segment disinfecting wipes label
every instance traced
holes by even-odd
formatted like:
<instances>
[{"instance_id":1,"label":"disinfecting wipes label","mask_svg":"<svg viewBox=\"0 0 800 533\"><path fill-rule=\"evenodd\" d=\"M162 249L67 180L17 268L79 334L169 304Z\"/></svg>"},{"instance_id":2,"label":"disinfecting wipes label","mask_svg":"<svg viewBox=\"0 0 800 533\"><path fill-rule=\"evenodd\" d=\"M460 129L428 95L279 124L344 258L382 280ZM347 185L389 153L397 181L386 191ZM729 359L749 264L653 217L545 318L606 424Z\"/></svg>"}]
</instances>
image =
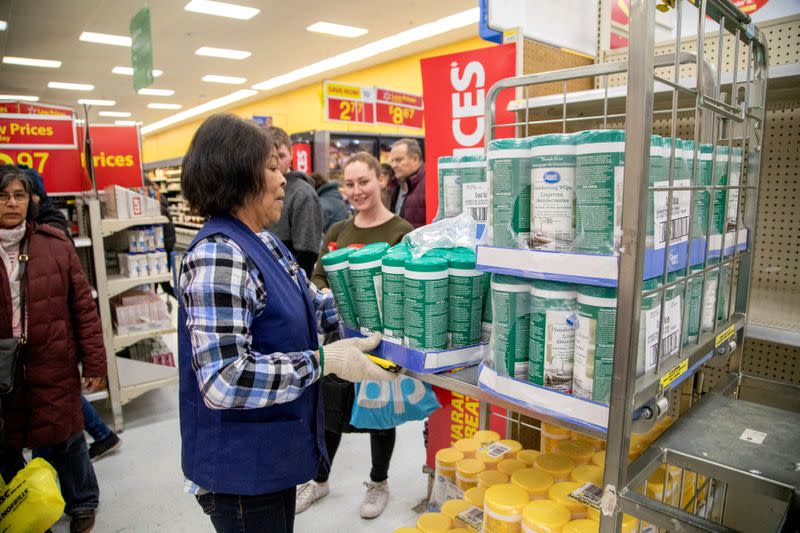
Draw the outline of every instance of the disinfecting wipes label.
<instances>
[{"instance_id":1,"label":"disinfecting wipes label","mask_svg":"<svg viewBox=\"0 0 800 533\"><path fill-rule=\"evenodd\" d=\"M531 196L531 240L532 247L550 250L563 250L570 249L575 236L575 193L574 189L575 179L575 166L571 167L533 168L531 172L532 185ZM547 159L542 156L538 159Z\"/></svg>"},{"instance_id":2,"label":"disinfecting wipes label","mask_svg":"<svg viewBox=\"0 0 800 533\"><path fill-rule=\"evenodd\" d=\"M664 311L664 324L662 330L662 345L661 356L664 359L677 355L680 347L680 341L682 313L681 296L679 295L667 301Z\"/></svg>"},{"instance_id":3,"label":"disinfecting wipes label","mask_svg":"<svg viewBox=\"0 0 800 533\"><path fill-rule=\"evenodd\" d=\"M575 349L573 373L573 396L605 403L609 401L612 372L615 333L616 313L616 307L603 307L582 302L579 294L578 305L579 314L578 321L578 329L575 336ZM599 303L605 299L591 298Z\"/></svg>"},{"instance_id":4,"label":"disinfecting wipes label","mask_svg":"<svg viewBox=\"0 0 800 533\"><path fill-rule=\"evenodd\" d=\"M411 348L427 350L444 349L448 348L448 282L447 271L429 275L429 279L414 279L407 274L405 280L405 322L404 329L405 343Z\"/></svg>"},{"instance_id":5,"label":"disinfecting wipes label","mask_svg":"<svg viewBox=\"0 0 800 533\"><path fill-rule=\"evenodd\" d=\"M488 215L489 200L488 200L489 186L487 182L476 182L472 183L464 183L462 194L462 212L470 214L477 223L486 223Z\"/></svg>"},{"instance_id":6,"label":"disinfecting wipes label","mask_svg":"<svg viewBox=\"0 0 800 533\"><path fill-rule=\"evenodd\" d=\"M528 373L528 357L530 320L528 307L529 303L529 292L508 292L492 289L493 318L493 333L492 337L495 367L501 374L503 370L510 376L522 381L526 380Z\"/></svg>"},{"instance_id":7,"label":"disinfecting wipes label","mask_svg":"<svg viewBox=\"0 0 800 533\"><path fill-rule=\"evenodd\" d=\"M575 341L573 388L573 395L580 398L588 399L592 398L595 353L596 321L588 317L581 316L579 320L579 326L576 332Z\"/></svg>"},{"instance_id":8,"label":"disinfecting wipes label","mask_svg":"<svg viewBox=\"0 0 800 533\"><path fill-rule=\"evenodd\" d=\"M645 318L646 351L645 370L647 372L653 370L656 366L658 354L658 336L660 317L660 306L653 308L644 312Z\"/></svg>"},{"instance_id":9,"label":"disinfecting wipes label","mask_svg":"<svg viewBox=\"0 0 800 533\"><path fill-rule=\"evenodd\" d=\"M446 218L454 217L461 213L462 203L462 199L461 180L459 175L447 174L443 176L444 194L444 213Z\"/></svg>"},{"instance_id":10,"label":"disinfecting wipes label","mask_svg":"<svg viewBox=\"0 0 800 533\"><path fill-rule=\"evenodd\" d=\"M384 331L384 339L398 343L402 343L404 319L404 268L393 268L383 267L381 287L383 296L381 306Z\"/></svg>"},{"instance_id":11,"label":"disinfecting wipes label","mask_svg":"<svg viewBox=\"0 0 800 533\"><path fill-rule=\"evenodd\" d=\"M691 190L672 191L672 209L670 225L671 244L688 241L689 229L689 216L691 197ZM667 231L667 212L668 192L655 190L654 195L655 222L654 233L654 249L660 249L665 247ZM690 186L691 180L675 180L672 185L678 187ZM668 188L669 182L658 182L653 185L657 188Z\"/></svg>"}]
</instances>

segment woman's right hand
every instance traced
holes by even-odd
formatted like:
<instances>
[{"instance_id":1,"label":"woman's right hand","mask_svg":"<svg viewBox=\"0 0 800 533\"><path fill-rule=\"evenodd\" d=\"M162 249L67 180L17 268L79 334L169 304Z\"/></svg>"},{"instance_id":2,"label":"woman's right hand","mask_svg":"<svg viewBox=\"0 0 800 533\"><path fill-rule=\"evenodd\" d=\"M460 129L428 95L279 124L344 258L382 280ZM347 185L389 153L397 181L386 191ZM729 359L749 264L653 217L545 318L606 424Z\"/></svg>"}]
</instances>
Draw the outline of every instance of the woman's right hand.
<instances>
[{"instance_id":1,"label":"woman's right hand","mask_svg":"<svg viewBox=\"0 0 800 533\"><path fill-rule=\"evenodd\" d=\"M396 379L397 375L387 371L372 362L364 353L377 347L381 340L381 333L375 333L367 337L360 338L356 337L340 340L323 347L324 356L323 369L325 375L333 374L342 379L353 382L368 380L379 381L391 381Z\"/></svg>"}]
</instances>

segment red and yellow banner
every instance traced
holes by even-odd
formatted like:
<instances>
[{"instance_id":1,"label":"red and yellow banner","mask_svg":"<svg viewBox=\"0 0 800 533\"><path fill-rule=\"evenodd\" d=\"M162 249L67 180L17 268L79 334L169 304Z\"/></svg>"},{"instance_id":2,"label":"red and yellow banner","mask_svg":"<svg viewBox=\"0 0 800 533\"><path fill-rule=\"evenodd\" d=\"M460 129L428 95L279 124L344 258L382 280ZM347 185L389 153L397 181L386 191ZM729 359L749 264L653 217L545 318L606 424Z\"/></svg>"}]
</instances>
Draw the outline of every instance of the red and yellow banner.
<instances>
[{"instance_id":1,"label":"red and yellow banner","mask_svg":"<svg viewBox=\"0 0 800 533\"><path fill-rule=\"evenodd\" d=\"M0 116L0 145L8 149L25 149L33 147L38 147L42 149L73 149L77 148L75 123L71 117L65 116L52 116L46 117L35 115L7 114Z\"/></svg>"},{"instance_id":2,"label":"red and yellow banner","mask_svg":"<svg viewBox=\"0 0 800 533\"><path fill-rule=\"evenodd\" d=\"M423 107L423 100L421 96L398 92L387 89L378 88L376 102L376 122L386 124L417 128L422 128L424 112Z\"/></svg>"},{"instance_id":3,"label":"red and yellow banner","mask_svg":"<svg viewBox=\"0 0 800 533\"><path fill-rule=\"evenodd\" d=\"M0 113L7 114L31 114L46 115L69 116L74 116L74 112L71 108L45 104L39 104L20 101L0 101Z\"/></svg>"},{"instance_id":4,"label":"red and yellow banner","mask_svg":"<svg viewBox=\"0 0 800 533\"><path fill-rule=\"evenodd\" d=\"M383 88L353 85L330 81L325 81L323 85L323 93L325 104L325 119L331 121L351 122L372 124L376 123L415 128L423 128L423 100L422 96L405 93Z\"/></svg>"}]
</instances>

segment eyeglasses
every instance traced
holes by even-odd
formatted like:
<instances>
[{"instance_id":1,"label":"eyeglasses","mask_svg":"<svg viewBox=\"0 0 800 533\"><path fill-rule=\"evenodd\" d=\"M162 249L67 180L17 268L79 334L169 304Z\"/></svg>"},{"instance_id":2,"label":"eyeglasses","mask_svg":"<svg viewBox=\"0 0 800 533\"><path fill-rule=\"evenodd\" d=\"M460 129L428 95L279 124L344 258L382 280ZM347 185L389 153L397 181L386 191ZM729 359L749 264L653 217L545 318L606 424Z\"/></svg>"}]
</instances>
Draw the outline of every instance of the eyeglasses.
<instances>
[{"instance_id":1,"label":"eyeglasses","mask_svg":"<svg viewBox=\"0 0 800 533\"><path fill-rule=\"evenodd\" d=\"M18 203L23 203L29 200L29 194L26 192L15 192L12 196L4 192L0 192L0 203L8 204L12 198Z\"/></svg>"}]
</instances>

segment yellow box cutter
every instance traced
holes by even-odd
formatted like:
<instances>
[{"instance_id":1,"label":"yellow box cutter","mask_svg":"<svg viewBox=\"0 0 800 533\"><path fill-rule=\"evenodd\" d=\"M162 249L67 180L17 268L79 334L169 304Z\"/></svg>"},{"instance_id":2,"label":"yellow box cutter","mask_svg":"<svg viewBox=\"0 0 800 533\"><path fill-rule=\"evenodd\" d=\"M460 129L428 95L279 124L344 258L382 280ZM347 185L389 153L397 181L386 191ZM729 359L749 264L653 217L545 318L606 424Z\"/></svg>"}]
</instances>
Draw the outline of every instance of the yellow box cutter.
<instances>
[{"instance_id":1,"label":"yellow box cutter","mask_svg":"<svg viewBox=\"0 0 800 533\"><path fill-rule=\"evenodd\" d=\"M371 355L367 354L368 357L372 362L386 370L393 373L396 373L400 371L400 367L396 364L394 362Z\"/></svg>"}]
</instances>

